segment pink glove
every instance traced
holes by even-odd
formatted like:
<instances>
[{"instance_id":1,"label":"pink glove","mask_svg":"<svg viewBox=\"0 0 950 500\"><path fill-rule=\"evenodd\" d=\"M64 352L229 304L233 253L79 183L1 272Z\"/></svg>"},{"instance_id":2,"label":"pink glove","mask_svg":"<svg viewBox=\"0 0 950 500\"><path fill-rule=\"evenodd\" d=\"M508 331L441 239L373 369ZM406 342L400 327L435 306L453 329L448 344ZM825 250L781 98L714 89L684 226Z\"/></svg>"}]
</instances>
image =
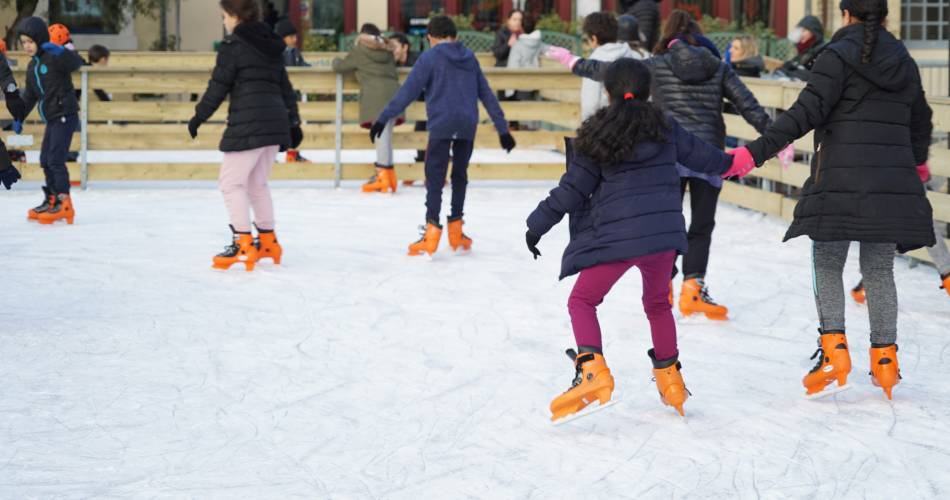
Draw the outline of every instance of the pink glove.
<instances>
[{"instance_id":1,"label":"pink glove","mask_svg":"<svg viewBox=\"0 0 950 500\"><path fill-rule=\"evenodd\" d=\"M732 163L729 169L721 175L722 178L737 177L741 178L746 176L751 171L755 168L755 163L753 158L748 149L744 147L740 147L730 152L733 157Z\"/></svg>"},{"instance_id":2,"label":"pink glove","mask_svg":"<svg viewBox=\"0 0 950 500\"><path fill-rule=\"evenodd\" d=\"M923 183L925 183L929 181L931 177L931 174L928 163L920 164L916 168L918 175Z\"/></svg>"},{"instance_id":3,"label":"pink glove","mask_svg":"<svg viewBox=\"0 0 950 500\"><path fill-rule=\"evenodd\" d=\"M794 160L795 154L794 144L791 144L778 153L777 158L778 158L783 169L787 170Z\"/></svg>"},{"instance_id":4,"label":"pink glove","mask_svg":"<svg viewBox=\"0 0 950 500\"><path fill-rule=\"evenodd\" d=\"M570 70L577 62L580 58L574 55L566 48L555 46L550 46L548 50L545 53L545 57L555 60Z\"/></svg>"}]
</instances>

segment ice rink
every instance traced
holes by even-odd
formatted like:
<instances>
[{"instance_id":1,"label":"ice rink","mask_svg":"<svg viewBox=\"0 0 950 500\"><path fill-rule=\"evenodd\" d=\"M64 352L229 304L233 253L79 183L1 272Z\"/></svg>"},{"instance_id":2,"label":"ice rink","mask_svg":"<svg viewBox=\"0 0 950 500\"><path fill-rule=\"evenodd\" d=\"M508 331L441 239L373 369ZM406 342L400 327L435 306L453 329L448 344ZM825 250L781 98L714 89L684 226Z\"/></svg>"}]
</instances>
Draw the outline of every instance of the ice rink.
<instances>
[{"instance_id":1,"label":"ice rink","mask_svg":"<svg viewBox=\"0 0 950 500\"><path fill-rule=\"evenodd\" d=\"M800 382L815 348L816 326L807 240L781 243L785 222L727 205L721 205L708 280L714 298L733 309L730 323L678 318L683 373L691 394L684 419L658 401L646 353L650 338L635 271L620 282L600 310L607 358L617 381L618 406L558 428L549 425L548 403L569 386L575 371L563 351L574 344L565 303L574 279L557 282L560 256L568 238L566 221L541 242L542 259L534 262L524 246L524 219L553 184L471 184L465 230L475 241L474 253L453 257L444 245L434 260L404 256L424 217L422 188L403 189L396 195L362 195L355 183L336 191L327 184L276 183L274 191L284 266L261 265L252 273L211 271L210 260L230 239L223 204L212 183L147 186L96 185L75 195L76 225L49 227L25 222L25 212L41 198L36 183L0 193L2 270L0 278L0 498L500 498L948 498L950 491L950 303L931 267L895 264L900 301L900 360L904 379L891 403L868 380L868 326L865 308L848 302L854 389L826 399L806 401ZM856 253L852 251L845 282L858 280Z\"/></svg>"}]
</instances>

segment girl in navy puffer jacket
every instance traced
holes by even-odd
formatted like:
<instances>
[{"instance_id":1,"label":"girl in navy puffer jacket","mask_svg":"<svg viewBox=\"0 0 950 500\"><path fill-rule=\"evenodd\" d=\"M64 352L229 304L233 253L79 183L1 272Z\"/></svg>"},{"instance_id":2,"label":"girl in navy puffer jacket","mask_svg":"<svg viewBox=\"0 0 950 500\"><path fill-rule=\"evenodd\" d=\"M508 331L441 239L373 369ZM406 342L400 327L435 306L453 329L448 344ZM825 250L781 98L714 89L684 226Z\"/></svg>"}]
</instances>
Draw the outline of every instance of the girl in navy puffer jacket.
<instances>
[{"instance_id":1,"label":"girl in navy puffer jacket","mask_svg":"<svg viewBox=\"0 0 950 500\"><path fill-rule=\"evenodd\" d=\"M570 242L563 256L561 278L580 272L568 304L578 351L567 351L575 362L576 376L571 388L550 404L554 420L578 412L596 399L602 406L610 400L614 381L603 359L601 334L595 310L614 284L632 267L639 267L643 280L643 305L650 323L654 346L648 353L653 362L655 379L663 402L676 408L680 413L687 394L680 372L675 325L669 299L669 278L677 254L687 251L687 237L680 199L680 179L676 163L709 175L733 175L753 168L747 153L738 160L690 134L648 102L650 95L650 72L643 63L623 57L609 66L604 83L610 97L610 105L600 110L582 125L574 144L575 152L560 183L529 217L526 237L529 249L538 257L537 242L566 214L570 214Z\"/></svg>"}]
</instances>

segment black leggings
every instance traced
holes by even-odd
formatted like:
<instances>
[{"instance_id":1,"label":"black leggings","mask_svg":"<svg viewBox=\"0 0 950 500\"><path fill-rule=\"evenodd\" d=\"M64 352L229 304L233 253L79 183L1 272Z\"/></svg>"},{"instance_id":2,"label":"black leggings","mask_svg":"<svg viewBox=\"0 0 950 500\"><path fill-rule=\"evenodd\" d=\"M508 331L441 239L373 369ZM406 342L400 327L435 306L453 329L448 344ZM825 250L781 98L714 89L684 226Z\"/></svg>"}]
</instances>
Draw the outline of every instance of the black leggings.
<instances>
[{"instance_id":1,"label":"black leggings","mask_svg":"<svg viewBox=\"0 0 950 500\"><path fill-rule=\"evenodd\" d=\"M691 207L691 219L687 234L688 242L688 251L683 257L682 265L684 276L688 278L701 278L705 276L708 264L712 233L715 227L715 217L718 200L721 189L713 186L703 179L683 177L681 181L681 195L685 198L686 187L689 186Z\"/></svg>"}]
</instances>

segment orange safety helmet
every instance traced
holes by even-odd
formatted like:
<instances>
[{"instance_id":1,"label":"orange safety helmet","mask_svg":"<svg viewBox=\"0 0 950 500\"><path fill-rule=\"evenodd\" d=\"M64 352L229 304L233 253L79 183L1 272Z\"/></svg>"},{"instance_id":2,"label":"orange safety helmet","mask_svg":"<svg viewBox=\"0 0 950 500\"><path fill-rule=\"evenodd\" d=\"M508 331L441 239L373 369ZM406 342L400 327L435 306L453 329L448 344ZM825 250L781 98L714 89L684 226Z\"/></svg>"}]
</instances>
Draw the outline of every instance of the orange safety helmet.
<instances>
[{"instance_id":1,"label":"orange safety helmet","mask_svg":"<svg viewBox=\"0 0 950 500\"><path fill-rule=\"evenodd\" d=\"M68 28L62 24L58 23L49 26L48 30L50 39L51 42L61 46L63 46L69 42L70 38L70 33Z\"/></svg>"}]
</instances>

